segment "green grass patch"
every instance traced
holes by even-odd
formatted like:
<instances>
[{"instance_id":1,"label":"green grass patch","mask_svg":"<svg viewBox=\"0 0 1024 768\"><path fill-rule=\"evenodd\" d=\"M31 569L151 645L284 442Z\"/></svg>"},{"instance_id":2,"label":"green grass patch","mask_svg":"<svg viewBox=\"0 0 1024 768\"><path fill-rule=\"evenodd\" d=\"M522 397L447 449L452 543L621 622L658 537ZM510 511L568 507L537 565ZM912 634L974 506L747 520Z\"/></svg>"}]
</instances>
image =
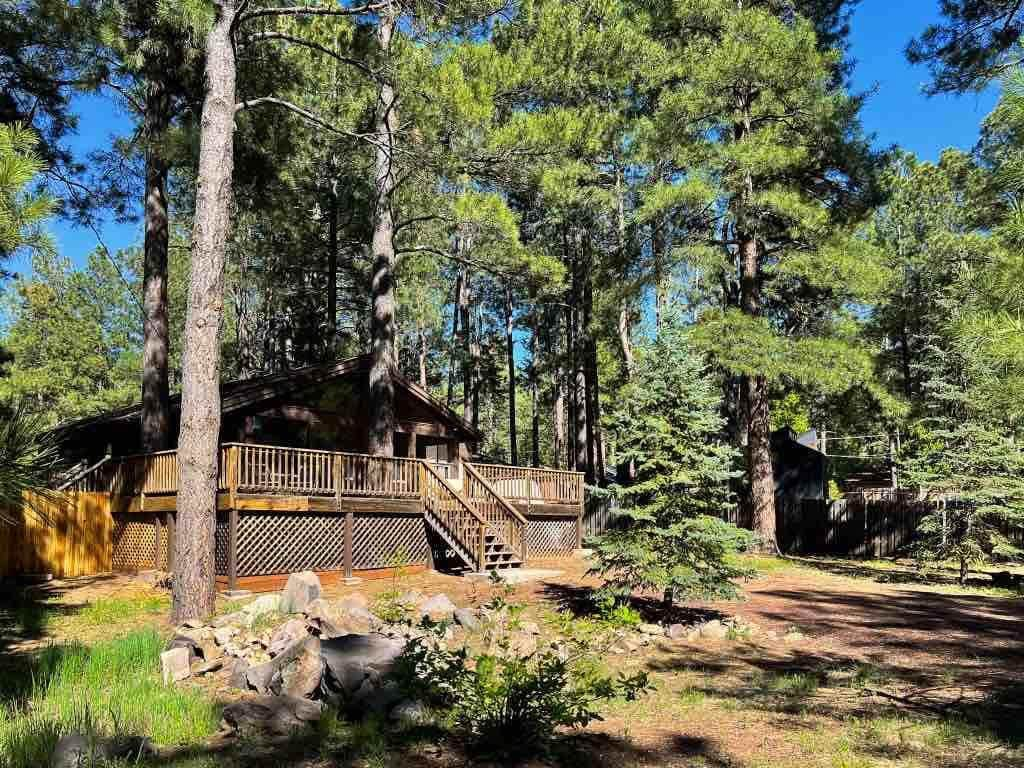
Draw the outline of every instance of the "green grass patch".
<instances>
[{"instance_id":1,"label":"green grass patch","mask_svg":"<svg viewBox=\"0 0 1024 768\"><path fill-rule=\"evenodd\" d=\"M32 768L47 764L50 753L59 737L74 730L95 735L142 735L161 745L197 743L213 733L219 721L219 708L197 690L164 685L159 677L159 656L165 644L156 631L147 629L88 647L77 643L56 644L42 650L14 687L19 689L0 713L0 768Z\"/></svg>"},{"instance_id":2,"label":"green grass patch","mask_svg":"<svg viewBox=\"0 0 1024 768\"><path fill-rule=\"evenodd\" d=\"M799 568L797 564L790 560L785 558L767 555L743 554L736 557L740 565L756 570L759 575L766 575Z\"/></svg>"},{"instance_id":3,"label":"green grass patch","mask_svg":"<svg viewBox=\"0 0 1024 768\"><path fill-rule=\"evenodd\" d=\"M144 617L166 613L170 607L170 601L168 597L160 595L124 598L116 597L98 599L83 606L76 615L76 619L83 624L89 626L101 626L129 621Z\"/></svg>"}]
</instances>

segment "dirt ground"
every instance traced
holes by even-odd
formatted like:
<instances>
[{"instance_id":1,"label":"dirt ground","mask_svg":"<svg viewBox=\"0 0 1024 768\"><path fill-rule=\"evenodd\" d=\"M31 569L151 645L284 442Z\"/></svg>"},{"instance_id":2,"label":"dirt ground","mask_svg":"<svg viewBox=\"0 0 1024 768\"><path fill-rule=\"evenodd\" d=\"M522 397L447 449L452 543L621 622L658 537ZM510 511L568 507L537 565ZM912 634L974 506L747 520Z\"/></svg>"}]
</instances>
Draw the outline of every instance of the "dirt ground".
<instances>
[{"instance_id":1,"label":"dirt ground","mask_svg":"<svg viewBox=\"0 0 1024 768\"><path fill-rule=\"evenodd\" d=\"M866 768L891 765L954 768L973 766L1024 766L1020 738L1024 713L1024 600L940 583L921 583L904 568L878 570L847 561L804 561L780 564L744 585L745 600L725 603L690 603L667 614L656 600L637 602L647 620L688 623L737 616L758 628L750 637L684 642L661 640L635 653L605 658L610 670L648 670L657 689L639 701L615 703L604 712L604 719L565 741L591 765L617 765ZM159 593L124 575L52 583L36 590L49 598L57 617L35 636L15 633L9 620L0 622L0 662L17 663L24 653L73 632L76 640L109 634L116 626L77 627L75 613L97 599L136 599ZM580 560L542 564L560 573L515 587L510 600L527 603L539 619L557 609L586 611L588 589L596 584ZM385 591L414 589L427 594L443 592L459 605L481 604L493 595L490 584L433 573L423 573L328 588L328 598L359 591L371 598ZM957 731L965 713L980 712L977 728ZM126 629L139 622L166 624L163 614L124 620ZM428 749L408 764L435 765Z\"/></svg>"}]
</instances>

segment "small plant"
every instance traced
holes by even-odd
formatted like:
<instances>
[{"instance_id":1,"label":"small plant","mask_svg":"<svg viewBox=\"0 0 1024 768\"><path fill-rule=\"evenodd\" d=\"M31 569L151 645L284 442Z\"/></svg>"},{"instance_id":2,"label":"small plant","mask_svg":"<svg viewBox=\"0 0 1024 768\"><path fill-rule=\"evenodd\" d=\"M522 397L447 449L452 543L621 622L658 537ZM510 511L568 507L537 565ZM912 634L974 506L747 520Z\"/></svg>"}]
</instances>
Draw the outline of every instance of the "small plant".
<instances>
[{"instance_id":1,"label":"small plant","mask_svg":"<svg viewBox=\"0 0 1024 768\"><path fill-rule=\"evenodd\" d=\"M484 654L471 659L465 648L453 651L439 645L418 641L408 646L399 666L400 683L416 697L448 710L456 728L479 753L507 757L519 757L534 751L543 751L558 727L581 728L600 717L596 707L599 703L621 696L631 701L650 688L646 673L615 678L601 674L594 665L581 658L569 658L550 649L526 656Z\"/></svg>"}]
</instances>

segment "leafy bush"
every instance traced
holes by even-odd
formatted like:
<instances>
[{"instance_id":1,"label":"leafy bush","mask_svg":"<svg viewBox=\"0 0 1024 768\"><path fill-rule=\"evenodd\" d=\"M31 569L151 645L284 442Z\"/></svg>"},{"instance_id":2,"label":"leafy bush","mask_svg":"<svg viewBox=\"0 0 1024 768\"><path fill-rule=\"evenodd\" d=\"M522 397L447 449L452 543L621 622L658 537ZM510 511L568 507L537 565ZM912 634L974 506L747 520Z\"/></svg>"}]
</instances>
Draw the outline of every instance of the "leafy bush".
<instances>
[{"instance_id":1,"label":"leafy bush","mask_svg":"<svg viewBox=\"0 0 1024 768\"><path fill-rule=\"evenodd\" d=\"M601 717L595 707L601 702L621 696L631 700L650 688L646 673L615 678L604 675L583 660L550 649L522 657L512 654L484 654L471 659L465 648L452 651L428 639L414 642L406 650L399 665L399 681L411 695L447 710L456 729L481 753L511 757L544 750L558 727L582 727Z\"/></svg>"},{"instance_id":2,"label":"leafy bush","mask_svg":"<svg viewBox=\"0 0 1024 768\"><path fill-rule=\"evenodd\" d=\"M612 628L621 629L632 629L642 624L642 617L640 613L627 603L621 602L615 593L610 591L602 591L597 594L596 603L601 621Z\"/></svg>"}]
</instances>

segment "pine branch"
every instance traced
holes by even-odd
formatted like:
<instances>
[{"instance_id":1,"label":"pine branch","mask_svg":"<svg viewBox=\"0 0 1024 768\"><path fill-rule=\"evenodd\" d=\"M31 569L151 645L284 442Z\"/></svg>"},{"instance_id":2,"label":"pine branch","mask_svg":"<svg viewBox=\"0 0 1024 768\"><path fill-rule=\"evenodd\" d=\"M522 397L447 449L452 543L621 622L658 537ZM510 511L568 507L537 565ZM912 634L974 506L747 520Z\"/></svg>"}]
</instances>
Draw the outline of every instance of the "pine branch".
<instances>
[{"instance_id":1,"label":"pine branch","mask_svg":"<svg viewBox=\"0 0 1024 768\"><path fill-rule=\"evenodd\" d=\"M379 80L381 75L359 60L344 56L326 47L315 42L280 32L260 32L249 36L245 41L244 46L257 42L272 40L279 40L292 43L306 47L324 54L338 61L355 67L372 79Z\"/></svg>"},{"instance_id":2,"label":"pine branch","mask_svg":"<svg viewBox=\"0 0 1024 768\"><path fill-rule=\"evenodd\" d=\"M250 19L261 17L299 16L357 16L384 10L390 6L392 2L367 3L361 6L343 7L327 7L305 6L260 8L240 14L237 21L239 25Z\"/></svg>"}]
</instances>

